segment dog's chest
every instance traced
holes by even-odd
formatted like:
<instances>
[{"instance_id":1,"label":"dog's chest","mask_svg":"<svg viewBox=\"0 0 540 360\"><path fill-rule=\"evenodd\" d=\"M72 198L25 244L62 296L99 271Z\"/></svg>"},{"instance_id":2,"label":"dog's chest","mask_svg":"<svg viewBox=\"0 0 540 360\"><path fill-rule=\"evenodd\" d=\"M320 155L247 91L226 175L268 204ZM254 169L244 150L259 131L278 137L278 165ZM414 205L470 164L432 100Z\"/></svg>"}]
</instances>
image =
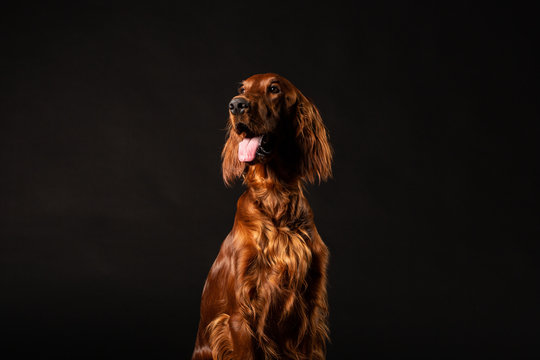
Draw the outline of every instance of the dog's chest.
<instances>
[{"instance_id":1,"label":"dog's chest","mask_svg":"<svg viewBox=\"0 0 540 360\"><path fill-rule=\"evenodd\" d=\"M275 291L295 292L299 290L304 282L310 267L312 256L307 232L293 231L288 228L266 227L257 237L257 253L253 263L257 268L255 272L258 273L257 288L268 286L273 287Z\"/></svg>"}]
</instances>

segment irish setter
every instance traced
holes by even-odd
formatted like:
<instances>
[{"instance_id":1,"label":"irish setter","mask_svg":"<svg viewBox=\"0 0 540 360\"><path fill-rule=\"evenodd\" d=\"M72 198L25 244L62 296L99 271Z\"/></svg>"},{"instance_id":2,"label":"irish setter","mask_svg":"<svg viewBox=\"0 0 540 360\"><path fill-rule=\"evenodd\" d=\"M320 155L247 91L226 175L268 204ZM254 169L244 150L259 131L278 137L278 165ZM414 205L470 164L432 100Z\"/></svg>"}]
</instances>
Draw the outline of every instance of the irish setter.
<instances>
[{"instance_id":1,"label":"irish setter","mask_svg":"<svg viewBox=\"0 0 540 360\"><path fill-rule=\"evenodd\" d=\"M290 81L276 74L257 74L242 82L238 93L229 104L228 136L222 154L223 181L228 185L241 176L247 189L239 199L233 228L222 244L220 251L210 270L202 293L200 322L192 359L325 359L325 344L328 339L326 275L328 251L315 227L312 211L304 194L304 183L325 180L331 176L332 152L325 127L317 109Z\"/></svg>"}]
</instances>

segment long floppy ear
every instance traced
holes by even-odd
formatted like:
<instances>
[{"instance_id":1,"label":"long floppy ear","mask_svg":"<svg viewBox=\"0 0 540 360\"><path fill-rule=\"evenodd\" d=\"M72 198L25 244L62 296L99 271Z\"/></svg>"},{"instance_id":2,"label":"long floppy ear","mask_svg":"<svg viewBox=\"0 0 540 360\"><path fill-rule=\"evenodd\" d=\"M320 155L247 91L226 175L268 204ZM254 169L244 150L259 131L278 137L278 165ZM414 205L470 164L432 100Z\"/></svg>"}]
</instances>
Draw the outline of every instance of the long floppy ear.
<instances>
[{"instance_id":1,"label":"long floppy ear","mask_svg":"<svg viewBox=\"0 0 540 360\"><path fill-rule=\"evenodd\" d=\"M237 134L232 130L230 124L229 125L227 131L227 139L225 144L221 155L222 159L222 172L224 181L227 186L231 186L237 178L241 176L243 172L245 167L244 163L240 162L238 158L238 150L239 138Z\"/></svg>"},{"instance_id":2,"label":"long floppy ear","mask_svg":"<svg viewBox=\"0 0 540 360\"><path fill-rule=\"evenodd\" d=\"M298 92L296 115L296 122L297 126L296 131L297 140L300 150L300 165L299 167L301 176L310 183L314 183L317 178L319 183L326 180L332 176L332 172L331 165L333 152L328 137L327 131L318 110L313 103L302 94Z\"/></svg>"}]
</instances>

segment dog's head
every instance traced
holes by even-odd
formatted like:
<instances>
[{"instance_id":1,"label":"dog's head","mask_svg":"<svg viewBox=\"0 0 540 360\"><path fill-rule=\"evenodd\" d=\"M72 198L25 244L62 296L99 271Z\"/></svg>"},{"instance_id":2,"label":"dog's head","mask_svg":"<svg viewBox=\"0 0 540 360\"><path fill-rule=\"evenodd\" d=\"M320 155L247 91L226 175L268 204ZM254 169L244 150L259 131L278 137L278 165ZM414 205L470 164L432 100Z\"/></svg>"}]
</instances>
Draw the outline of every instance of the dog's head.
<instances>
[{"instance_id":1,"label":"dog's head","mask_svg":"<svg viewBox=\"0 0 540 360\"><path fill-rule=\"evenodd\" d=\"M224 182L229 185L245 171L246 167L255 164L262 164L273 167L278 172L290 179L299 178L305 181L313 182L317 179L324 180L331 176L331 167L332 153L326 129L316 107L288 80L276 74L256 74L243 81L238 90L238 95L232 98L229 105L228 137L222 153Z\"/></svg>"}]
</instances>

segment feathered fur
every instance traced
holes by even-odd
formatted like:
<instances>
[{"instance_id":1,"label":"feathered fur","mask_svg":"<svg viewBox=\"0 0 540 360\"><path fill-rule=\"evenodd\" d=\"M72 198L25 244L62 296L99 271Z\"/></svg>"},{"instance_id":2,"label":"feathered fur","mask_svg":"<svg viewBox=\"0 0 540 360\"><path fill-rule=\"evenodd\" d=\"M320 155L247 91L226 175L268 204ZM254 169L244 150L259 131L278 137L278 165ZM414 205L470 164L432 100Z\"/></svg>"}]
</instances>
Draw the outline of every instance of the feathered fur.
<instances>
[{"instance_id":1,"label":"feathered fur","mask_svg":"<svg viewBox=\"0 0 540 360\"><path fill-rule=\"evenodd\" d=\"M222 154L224 182L229 185L241 176L248 190L239 198L233 229L224 241L207 278L201 301L201 316L193 359L324 359L328 332L327 320L328 312L326 285L328 250L315 228L312 211L303 192L304 183L325 180L331 176L332 153L326 129L316 107L287 80L275 74L254 75L243 82L243 90L239 96L249 100L249 111L243 116L230 115L227 138ZM244 122L253 134L271 134L274 144L272 153L249 164L238 161L238 144L247 134L238 131L237 122ZM269 92L269 84L278 84L280 93Z\"/></svg>"}]
</instances>

